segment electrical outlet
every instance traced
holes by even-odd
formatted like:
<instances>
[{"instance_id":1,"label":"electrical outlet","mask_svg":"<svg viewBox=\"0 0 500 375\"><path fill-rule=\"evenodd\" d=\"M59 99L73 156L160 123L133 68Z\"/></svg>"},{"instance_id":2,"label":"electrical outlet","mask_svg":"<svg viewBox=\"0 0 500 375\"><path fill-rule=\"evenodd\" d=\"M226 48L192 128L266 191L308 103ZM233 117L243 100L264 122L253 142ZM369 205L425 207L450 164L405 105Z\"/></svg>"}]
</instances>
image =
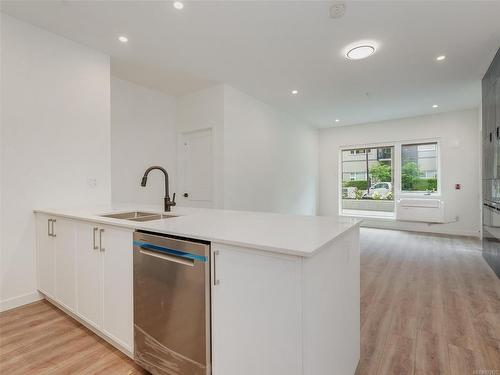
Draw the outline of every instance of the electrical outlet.
<instances>
[{"instance_id":1,"label":"electrical outlet","mask_svg":"<svg viewBox=\"0 0 500 375\"><path fill-rule=\"evenodd\" d=\"M96 188L97 186L97 179L95 178L88 178L87 181L87 186L90 188Z\"/></svg>"}]
</instances>

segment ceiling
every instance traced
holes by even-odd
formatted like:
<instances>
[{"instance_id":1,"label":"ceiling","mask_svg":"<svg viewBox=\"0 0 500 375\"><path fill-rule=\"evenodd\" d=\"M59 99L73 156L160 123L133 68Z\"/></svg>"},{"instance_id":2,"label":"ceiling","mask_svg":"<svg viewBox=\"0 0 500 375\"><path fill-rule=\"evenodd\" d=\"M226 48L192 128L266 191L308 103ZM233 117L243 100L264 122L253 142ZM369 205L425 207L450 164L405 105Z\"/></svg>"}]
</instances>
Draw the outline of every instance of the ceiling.
<instances>
[{"instance_id":1,"label":"ceiling","mask_svg":"<svg viewBox=\"0 0 500 375\"><path fill-rule=\"evenodd\" d=\"M346 14L340 19L330 19L329 9L333 2L312 1L185 1L183 11L176 10L169 1L2 1L3 12L111 55L112 74L175 95L180 95L220 83L226 83L275 107L301 118L315 126L324 127L361 123L476 107L480 100L480 80L500 45L500 1L485 2L475 1L360 1L346 2ZM350 42L366 39L376 41L379 45L377 52L365 60L349 61L341 53ZM118 35L125 35L130 39L126 45L117 41ZM443 53L447 58L442 62L435 61L435 57ZM291 89L298 89L298 95L291 95ZM432 104L439 104L439 108L433 109Z\"/></svg>"}]
</instances>

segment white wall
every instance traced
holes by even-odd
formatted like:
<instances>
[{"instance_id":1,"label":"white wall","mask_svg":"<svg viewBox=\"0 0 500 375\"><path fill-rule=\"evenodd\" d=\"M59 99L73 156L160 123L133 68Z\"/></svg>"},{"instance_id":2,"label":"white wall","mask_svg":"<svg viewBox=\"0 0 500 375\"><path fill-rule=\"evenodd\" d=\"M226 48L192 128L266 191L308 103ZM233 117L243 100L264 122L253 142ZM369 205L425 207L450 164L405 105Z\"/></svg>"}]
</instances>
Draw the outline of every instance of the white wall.
<instances>
[{"instance_id":1,"label":"white wall","mask_svg":"<svg viewBox=\"0 0 500 375\"><path fill-rule=\"evenodd\" d=\"M2 62L1 78L2 104L2 135L1 140L2 170L2 227L0 291L0 310L37 299L35 277L35 244L34 207L98 205L108 203L110 199L110 67L108 56L2 14L1 36ZM97 181L97 186L91 187L88 179Z\"/></svg>"},{"instance_id":2,"label":"white wall","mask_svg":"<svg viewBox=\"0 0 500 375\"><path fill-rule=\"evenodd\" d=\"M337 215L339 211L339 187L338 182L341 177L338 173L339 153L341 146L373 144L397 141L410 141L435 138L440 140L441 194L446 206L446 216L451 220L458 216L460 221L454 223L430 225L423 223L415 223L386 220L364 220L367 225L400 229L467 235L478 235L480 230L479 186L480 174L478 166L480 162L478 122L478 109L469 110L387 121L376 123L326 129L320 130L320 215ZM454 190L456 182L462 184L462 190Z\"/></svg>"},{"instance_id":3,"label":"white wall","mask_svg":"<svg viewBox=\"0 0 500 375\"><path fill-rule=\"evenodd\" d=\"M113 203L145 203L162 205L165 193L163 173L153 170L148 177L148 183L146 187L140 187L141 178L146 168L153 165L159 165L165 168L169 174L169 183L171 192L176 192L176 99L160 92L146 88L111 76L111 157L112 199Z\"/></svg>"},{"instance_id":4,"label":"white wall","mask_svg":"<svg viewBox=\"0 0 500 375\"><path fill-rule=\"evenodd\" d=\"M214 207L227 209L293 213L302 214L315 214L317 204L318 132L302 122L226 85L221 84L178 98L178 131L183 132L212 128L215 153L214 158Z\"/></svg>"},{"instance_id":5,"label":"white wall","mask_svg":"<svg viewBox=\"0 0 500 375\"><path fill-rule=\"evenodd\" d=\"M301 214L316 214L317 173L318 169L318 131L298 120L226 85L224 95L224 207L228 209L262 211Z\"/></svg>"}]
</instances>

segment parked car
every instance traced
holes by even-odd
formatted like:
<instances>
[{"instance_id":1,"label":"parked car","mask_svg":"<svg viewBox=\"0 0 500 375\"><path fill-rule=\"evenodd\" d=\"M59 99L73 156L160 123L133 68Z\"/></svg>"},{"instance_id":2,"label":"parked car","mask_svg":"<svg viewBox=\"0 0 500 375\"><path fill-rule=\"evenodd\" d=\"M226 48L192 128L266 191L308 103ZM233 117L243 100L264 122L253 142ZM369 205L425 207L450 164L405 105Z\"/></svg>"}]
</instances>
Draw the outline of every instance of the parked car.
<instances>
[{"instance_id":1,"label":"parked car","mask_svg":"<svg viewBox=\"0 0 500 375\"><path fill-rule=\"evenodd\" d=\"M380 182L371 186L367 192L364 196L364 198L372 198L374 194L380 196L381 199L386 199L386 197L390 194L392 194L392 183L388 182Z\"/></svg>"}]
</instances>

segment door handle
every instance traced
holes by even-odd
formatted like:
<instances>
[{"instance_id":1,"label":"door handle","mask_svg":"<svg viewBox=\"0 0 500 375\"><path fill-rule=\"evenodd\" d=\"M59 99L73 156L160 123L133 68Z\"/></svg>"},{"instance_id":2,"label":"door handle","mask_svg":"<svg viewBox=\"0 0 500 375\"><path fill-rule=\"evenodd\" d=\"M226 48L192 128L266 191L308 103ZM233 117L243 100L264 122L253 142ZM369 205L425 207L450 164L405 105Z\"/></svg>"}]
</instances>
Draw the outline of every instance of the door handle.
<instances>
[{"instance_id":1,"label":"door handle","mask_svg":"<svg viewBox=\"0 0 500 375\"><path fill-rule=\"evenodd\" d=\"M47 234L49 237L52 236L51 229L51 225L52 219L48 219L47 222Z\"/></svg>"},{"instance_id":2,"label":"door handle","mask_svg":"<svg viewBox=\"0 0 500 375\"><path fill-rule=\"evenodd\" d=\"M98 246L96 244L96 236L98 229L98 227L94 227L93 230L93 250L97 250L98 248Z\"/></svg>"},{"instance_id":3,"label":"door handle","mask_svg":"<svg viewBox=\"0 0 500 375\"><path fill-rule=\"evenodd\" d=\"M102 234L104 231L104 229L100 229L99 232L99 250L102 252L106 251L105 250L102 246Z\"/></svg>"},{"instance_id":4,"label":"door handle","mask_svg":"<svg viewBox=\"0 0 500 375\"><path fill-rule=\"evenodd\" d=\"M54 225L56 221L56 219L52 219L51 234L52 237L56 237L54 226Z\"/></svg>"},{"instance_id":5,"label":"door handle","mask_svg":"<svg viewBox=\"0 0 500 375\"><path fill-rule=\"evenodd\" d=\"M220 280L217 277L216 260L216 259L219 254L219 250L214 250L213 255L213 280L214 286L216 286L220 284Z\"/></svg>"}]
</instances>

